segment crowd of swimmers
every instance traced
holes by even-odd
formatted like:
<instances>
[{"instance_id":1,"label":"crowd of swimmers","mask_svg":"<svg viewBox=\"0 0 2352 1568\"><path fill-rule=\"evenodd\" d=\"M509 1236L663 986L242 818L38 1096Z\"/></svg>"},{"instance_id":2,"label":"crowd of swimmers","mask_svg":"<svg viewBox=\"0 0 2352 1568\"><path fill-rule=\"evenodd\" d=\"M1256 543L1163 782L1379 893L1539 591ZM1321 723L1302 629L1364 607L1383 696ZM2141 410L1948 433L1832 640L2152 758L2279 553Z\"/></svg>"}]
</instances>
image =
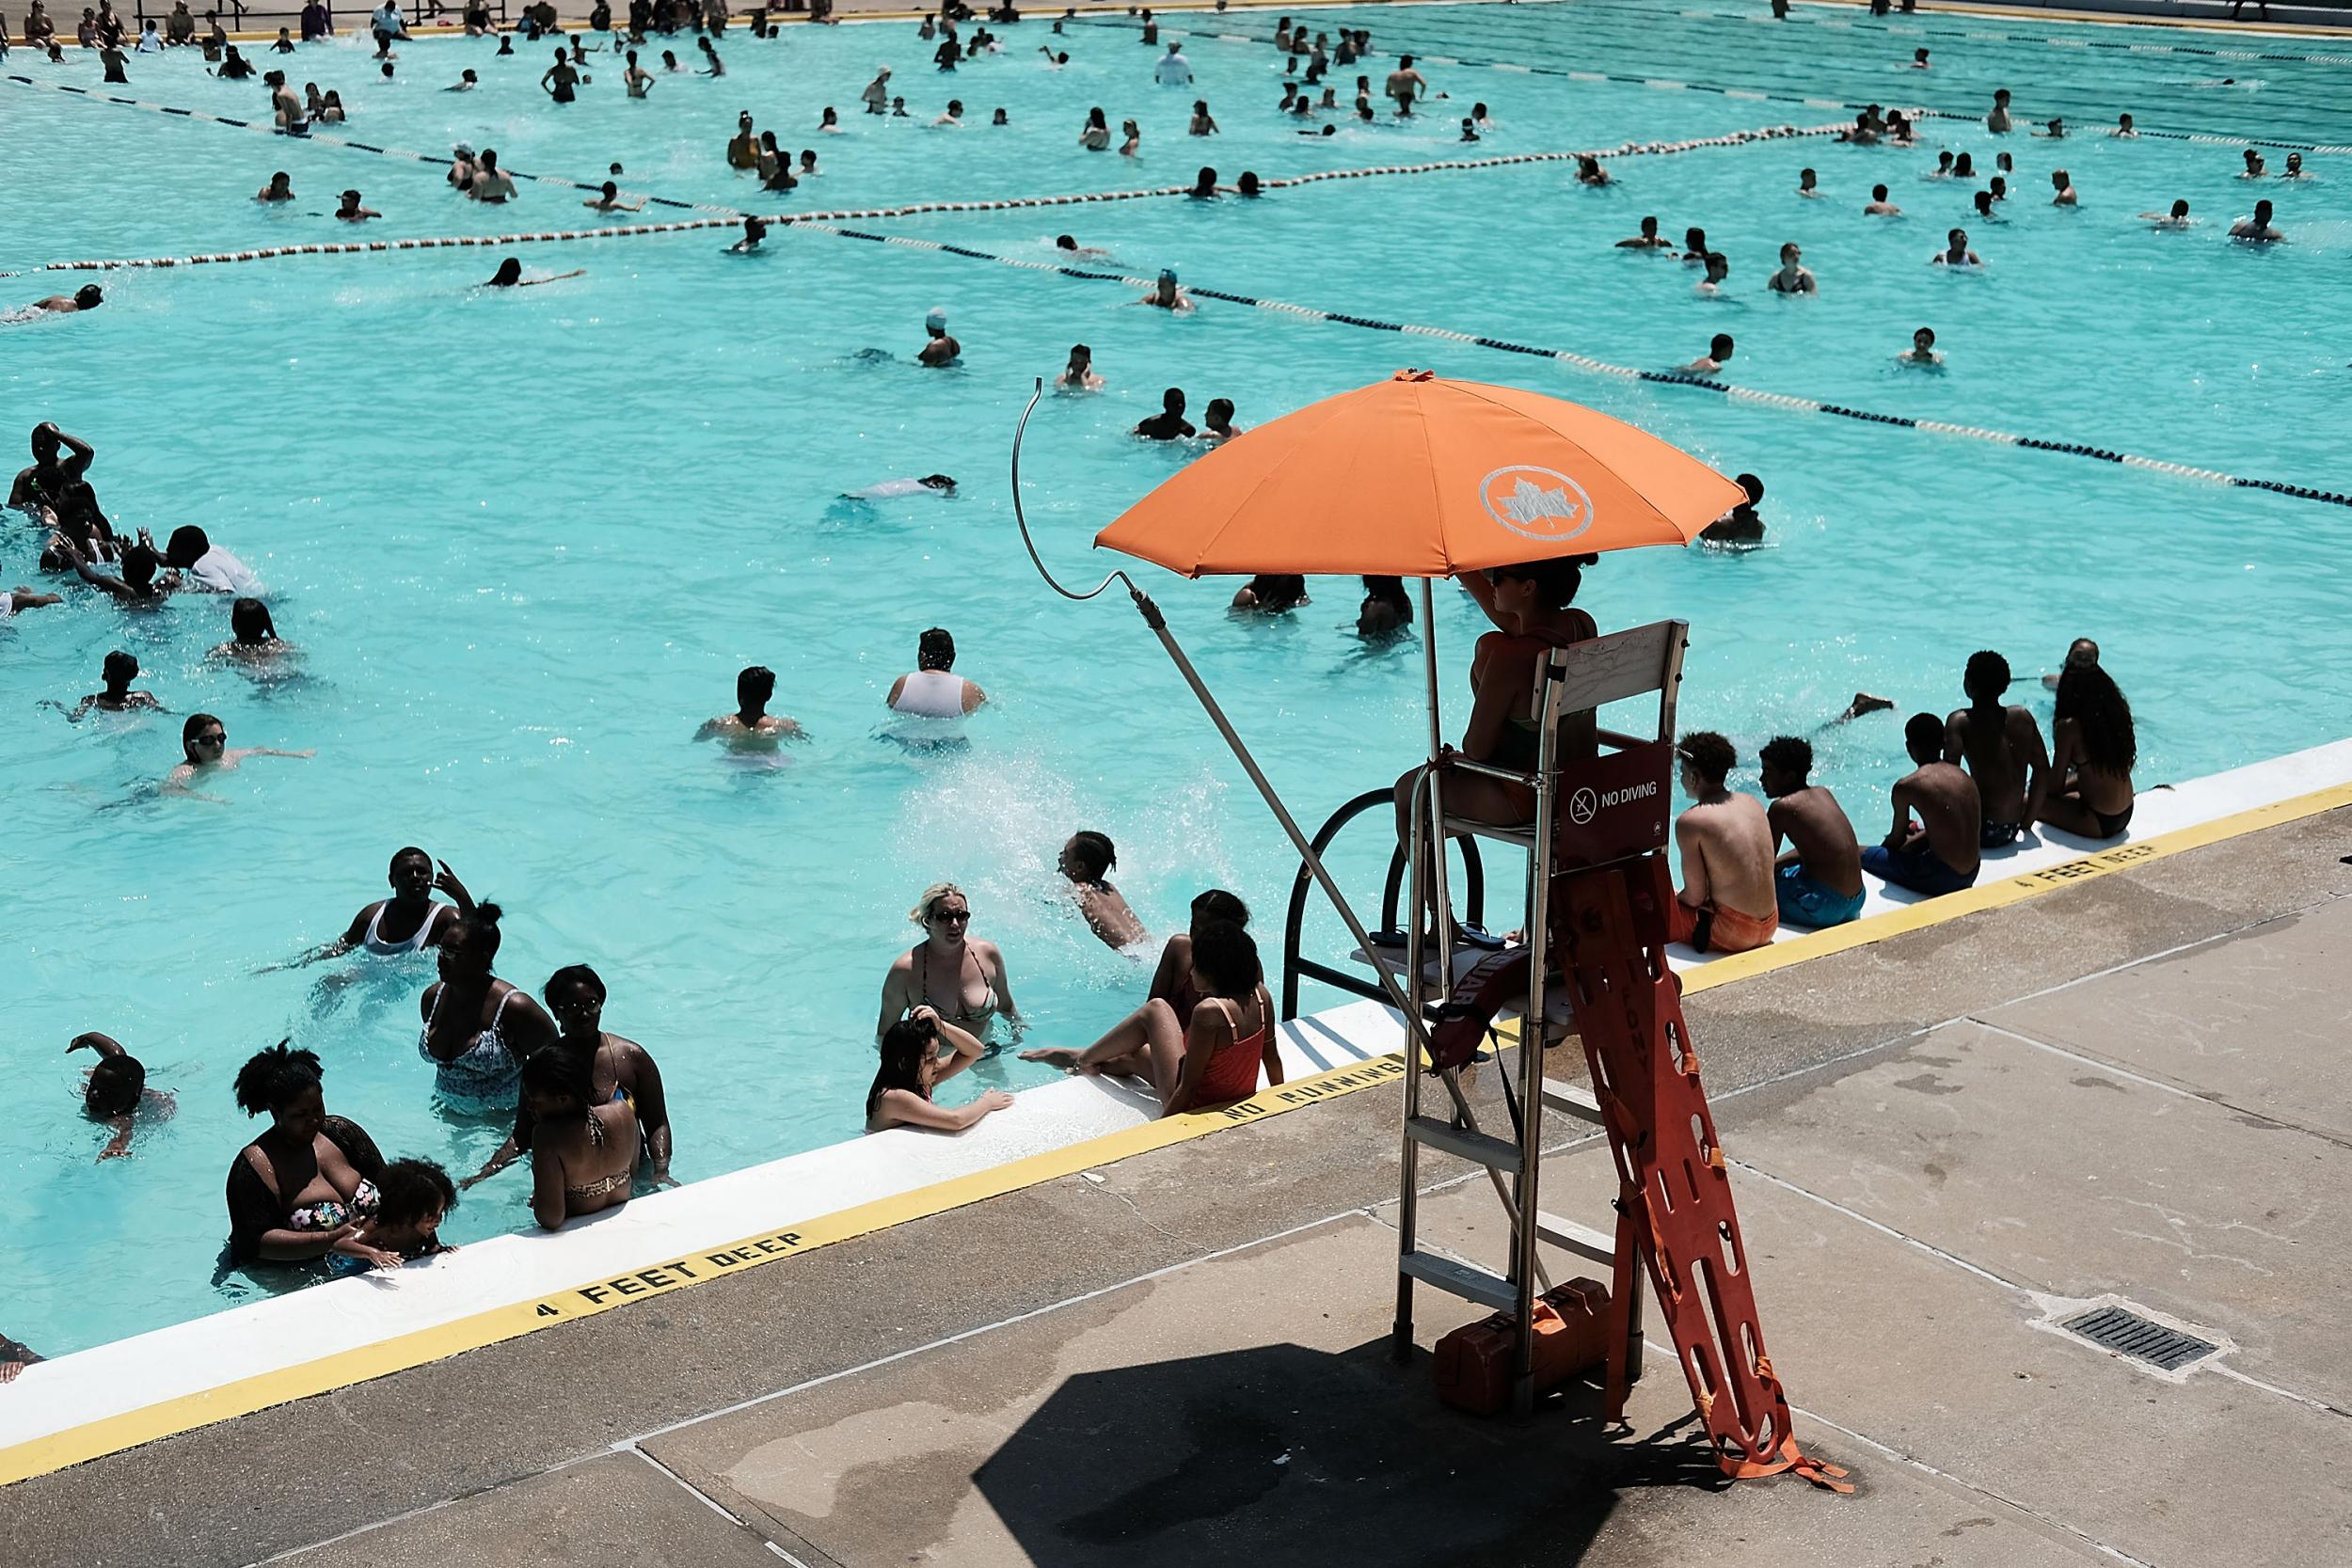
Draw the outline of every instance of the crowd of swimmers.
<instances>
[{"instance_id":1,"label":"crowd of swimmers","mask_svg":"<svg viewBox=\"0 0 2352 1568\"><path fill-rule=\"evenodd\" d=\"M335 1271L387 1266L441 1250L437 1229L464 1190L528 1159L534 1217L548 1228L627 1203L632 1193L672 1181L673 1136L660 1067L643 1044L604 1029L605 981L584 963L556 969L533 994L497 974L501 907L476 901L447 865L411 846L391 858L389 895L359 909L340 937L277 968L432 954L438 976L419 994L419 1052L444 1103L511 1122L500 1149L462 1181L427 1159L386 1159L360 1125L326 1112L319 1058L288 1039L254 1054L235 1075L235 1103L266 1126L233 1159L227 1183L230 1261L244 1267L319 1262ZM2132 820L2136 744L2130 707L2086 640L2057 671L2052 736L2006 696L2011 671L1999 653L1977 653L1962 678L1966 705L1905 723L1909 770L1889 789L1887 834L1866 847L1834 793L1811 781L1811 744L1786 735L1760 747L1759 782L1770 805L1729 787L1738 750L1713 731L1682 735L1675 751L1691 806L1675 823L1682 873L1672 933L1705 951L1737 951L1769 942L1779 925L1834 927L1860 914L1866 872L1928 897L1972 886L1984 862L2048 827L2090 841L2115 838ZM1163 1116L1245 1097L1283 1073L1263 973L1242 899L1215 888L1193 899L1186 929L1164 940L1143 1003L1088 1047L1027 1049L1022 1058L1138 1084ZM1000 1089L946 1108L932 1091L1023 1032L1001 947L975 935L969 895L948 881L926 889L909 914L921 935L884 973L866 1128L960 1131L1012 1103ZM277 633L254 573L195 527L122 539L97 502L89 443L44 422L8 499L44 530L41 563L131 610L209 593L228 600L230 638L211 652L260 679L298 656ZM1576 599L1587 556L1471 573L1462 584L1496 628L1478 642L1464 757L1524 772L1536 755L1532 673L1548 651L1597 634ZM122 1042L93 1031L71 1042L96 1058L83 1089L86 1113L111 1132L101 1160L129 1152L136 1127L177 1108ZM1087 829L1062 844L1056 867L1073 911L1106 946L1143 958L1154 944L1113 881L1116 846ZM955 725L986 705L987 692L956 671L954 637L933 626L884 700L900 719ZM796 721L770 711L776 677L756 665L738 676L737 705L696 732L739 754L772 752L803 734ZM185 794L252 756L304 758L310 752L230 745L221 720L198 712L183 723L183 757L156 787ZM1309 87L1369 52L1369 35L1342 28L1336 47L1282 19L1277 40ZM1134 435L1216 443L1240 435L1231 399L1212 399L1197 430L1179 388ZM1533 809L1527 786L1484 774L1449 784L1449 807L1463 816L1513 823ZM67 717L165 707L119 650ZM1399 578L1363 578L1357 630L1382 639L1411 626L1414 604ZM773 189L795 177L787 156L744 115L726 157ZM510 200L516 188L491 150L459 147L449 182L476 200ZM1233 596L1237 613L1281 615L1310 603L1304 577L1255 576ZM1720 290L1729 264L1694 227L1677 253L1650 216L1623 246L1680 255ZM631 0L628 41L684 25L724 30L685 0ZM270 85L281 129L341 118L336 93L294 97L281 76ZM1706 535L1724 544L1759 539L1762 481L1740 474L1745 499ZM199 37L183 3L165 22L163 42L233 60L217 24ZM962 7L935 26L942 71L1001 42L956 35ZM542 80L559 103L584 83L582 45L573 38ZM1406 55L1383 88L1398 118L1432 95ZM1815 294L1820 284L1790 244L1769 285L1782 294ZM1090 348L1074 344L1056 386L1072 394L1102 388ZM933 310L918 363L954 365L961 346ZM1866 111L1848 141L1908 141L1908 121ZM370 20L386 70L406 25L389 0ZM1194 307L1170 268L1138 302L1177 314ZM929 474L858 494L952 494L952 478ZM0 617L59 602L62 595L21 587L0 597ZM903 113L883 70L860 97L868 114ZM1190 85L1190 66L1173 43L1153 68L1162 84ZM1721 333L1687 372L1716 374L1736 347ZM1977 210L2006 198L2013 168L2005 152ZM545 5L526 14L523 31L564 40ZM2236 237L2275 241L2266 200ZM1980 265L1957 229L1937 262ZM1919 329L1905 361L1936 363L1933 332ZM1966 153L1946 156L1932 178L1973 178ZM1108 149L1107 117L1094 111L1081 145ZM638 97L651 79L630 53L625 85ZM100 39L122 27L103 3L90 18ZM1216 134L1206 102L1195 102L1193 135ZM1609 183L1597 160L1583 159L1579 183ZM1400 832L1409 817L1410 774L1397 786ZM533 283L509 260L491 284ZM2055 202L2074 205L2072 178L2058 170ZM625 208L612 181L589 207ZM1468 139L1490 123L1483 104L1463 124ZM350 190L339 217L373 217ZM292 199L282 173L257 198ZM0 1379L24 1359L0 1340ZM44 309L89 309L94 287L71 299ZM1195 195L1217 195L1215 170L1203 167ZM1881 184L1866 213L1896 214ZM1987 126L2010 129L2005 91ZM2246 177L2266 175L2260 153L2248 150ZM2177 201L2158 228L2192 222ZM706 75L725 71L706 36ZM1358 113L1368 113L1369 77L1359 77ZM1823 194L1807 168L1799 194Z\"/></svg>"}]
</instances>

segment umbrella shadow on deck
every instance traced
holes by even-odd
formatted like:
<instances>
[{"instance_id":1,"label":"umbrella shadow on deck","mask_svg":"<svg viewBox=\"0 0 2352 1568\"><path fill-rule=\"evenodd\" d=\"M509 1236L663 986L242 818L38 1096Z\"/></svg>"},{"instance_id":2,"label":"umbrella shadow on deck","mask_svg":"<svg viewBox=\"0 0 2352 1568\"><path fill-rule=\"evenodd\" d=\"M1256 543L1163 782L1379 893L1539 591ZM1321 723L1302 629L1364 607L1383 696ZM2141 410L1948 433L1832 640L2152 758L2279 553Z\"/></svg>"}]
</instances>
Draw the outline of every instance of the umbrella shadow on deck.
<instances>
[{"instance_id":1,"label":"umbrella shadow on deck","mask_svg":"<svg viewBox=\"0 0 2352 1568\"><path fill-rule=\"evenodd\" d=\"M1028 1560L1041 1568L1141 1568L1217 1561L1296 1565L1577 1564L1627 1492L1655 1488L1719 1489L1727 1484L1688 1416L1641 1438L1599 1426L1597 1390L1575 1385L1545 1402L1531 1420L1471 1418L1438 1405L1425 1351L1400 1368L1383 1338L1335 1355L1289 1343L1071 1375L974 1471L973 1481Z\"/></svg>"}]
</instances>

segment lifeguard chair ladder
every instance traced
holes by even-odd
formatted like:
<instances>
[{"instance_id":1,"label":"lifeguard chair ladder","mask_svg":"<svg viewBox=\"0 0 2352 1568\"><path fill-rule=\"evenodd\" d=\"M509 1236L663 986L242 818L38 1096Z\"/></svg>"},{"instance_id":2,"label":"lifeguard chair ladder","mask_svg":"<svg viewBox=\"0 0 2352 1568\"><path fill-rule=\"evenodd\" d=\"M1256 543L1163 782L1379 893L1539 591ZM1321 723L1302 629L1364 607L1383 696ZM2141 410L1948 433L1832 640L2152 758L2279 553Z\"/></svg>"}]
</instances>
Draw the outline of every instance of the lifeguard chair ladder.
<instances>
[{"instance_id":1,"label":"lifeguard chair ladder","mask_svg":"<svg viewBox=\"0 0 2352 1568\"><path fill-rule=\"evenodd\" d=\"M1446 752L1418 788L1408 856L1412 892L1403 978L1415 1007L1432 1025L1431 1053L1406 1051L1395 1342L1400 1356L1411 1349L1414 1285L1427 1284L1512 1316L1514 1410L1532 1409L1534 1299L1548 1282L1538 1245L1552 1246L1611 1271L1613 1332L1606 1381L1605 1419L1620 1416L1627 1385L1640 1376L1642 1331L1637 1242L1625 1203L1607 1230L1563 1217L1539 1207L1544 1113L1552 1109L1605 1129L1603 1108L1591 1089L1544 1074L1544 1048L1574 1032L1575 1003L1568 988L1549 978L1550 898L1562 872L1652 854L1666 841L1675 715L1688 623L1662 621L1552 651L1537 673L1538 761L1533 776ZM1502 841L1528 851L1523 948L1456 964L1442 843L1460 834ZM1416 1206L1424 1148L1484 1166L1494 1174L1511 1227L1510 1255L1499 1272L1470 1265L1421 1247ZM1507 1137L1480 1128L1457 1082L1500 1011L1518 1017L1518 1088L1502 1080L1512 1125ZM1444 814L1442 779L1452 769L1531 785L1536 809L1530 823L1504 827ZM1592 717L1602 705L1657 692L1657 729L1647 737L1597 730ZM1434 891L1437 974L1449 980L1443 1002L1434 1002L1422 941ZM1423 1079L1434 1073L1454 1101L1450 1117L1422 1111Z\"/></svg>"}]
</instances>

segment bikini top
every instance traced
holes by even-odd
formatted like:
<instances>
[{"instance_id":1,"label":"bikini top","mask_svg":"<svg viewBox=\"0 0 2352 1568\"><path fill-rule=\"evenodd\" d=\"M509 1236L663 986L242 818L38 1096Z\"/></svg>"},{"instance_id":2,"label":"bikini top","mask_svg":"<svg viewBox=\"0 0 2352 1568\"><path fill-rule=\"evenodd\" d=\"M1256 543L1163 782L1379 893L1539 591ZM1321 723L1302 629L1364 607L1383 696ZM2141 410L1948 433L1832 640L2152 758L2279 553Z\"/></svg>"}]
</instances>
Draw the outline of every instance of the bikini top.
<instances>
[{"instance_id":1,"label":"bikini top","mask_svg":"<svg viewBox=\"0 0 2352 1568\"><path fill-rule=\"evenodd\" d=\"M358 1182L353 1197L348 1204L336 1198L291 1209L286 1218L285 1228L298 1231L318 1232L332 1231L354 1220L373 1217L377 1212L381 1196L373 1182L362 1177Z\"/></svg>"},{"instance_id":2,"label":"bikini top","mask_svg":"<svg viewBox=\"0 0 2352 1568\"><path fill-rule=\"evenodd\" d=\"M983 1028L998 1011L996 984L968 944L964 951L980 969L980 974L988 990L988 1001L977 1014L965 1004L961 986L962 965L960 960L956 979L957 997L954 1012L940 1010L930 1000L928 971L929 942L925 942L914 948L919 967L917 1004L933 1006L944 1018L961 1026L971 1027L976 1022Z\"/></svg>"},{"instance_id":3,"label":"bikini top","mask_svg":"<svg viewBox=\"0 0 2352 1568\"><path fill-rule=\"evenodd\" d=\"M435 997L432 1012L419 1037L420 1055L435 1064L437 1088L448 1099L510 1108L518 1099L521 1062L501 1036L499 1026L505 1006L516 993L512 988L500 1001L488 1026L476 1034L463 1052L445 1061L435 1056L428 1044L434 1020L446 990L445 984Z\"/></svg>"}]
</instances>

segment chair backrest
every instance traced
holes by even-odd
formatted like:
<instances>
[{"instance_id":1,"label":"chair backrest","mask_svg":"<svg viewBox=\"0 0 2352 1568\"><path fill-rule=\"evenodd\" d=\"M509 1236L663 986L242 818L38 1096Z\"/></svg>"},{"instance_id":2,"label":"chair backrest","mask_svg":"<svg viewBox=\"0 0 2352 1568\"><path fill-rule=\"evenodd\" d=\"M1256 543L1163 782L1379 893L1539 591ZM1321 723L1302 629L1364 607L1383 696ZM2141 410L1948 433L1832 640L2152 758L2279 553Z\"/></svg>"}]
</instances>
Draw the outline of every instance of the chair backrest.
<instances>
[{"instance_id":1,"label":"chair backrest","mask_svg":"<svg viewBox=\"0 0 2352 1568\"><path fill-rule=\"evenodd\" d=\"M1541 667L1537 709L1545 715L1542 768L1558 775L1550 815L1550 861L1555 871L1604 863L1655 851L1664 846L1671 800L1675 713L1689 625L1664 620L1554 650ZM1656 690L1660 696L1656 730L1647 736L1597 728L1597 708Z\"/></svg>"}]
</instances>

